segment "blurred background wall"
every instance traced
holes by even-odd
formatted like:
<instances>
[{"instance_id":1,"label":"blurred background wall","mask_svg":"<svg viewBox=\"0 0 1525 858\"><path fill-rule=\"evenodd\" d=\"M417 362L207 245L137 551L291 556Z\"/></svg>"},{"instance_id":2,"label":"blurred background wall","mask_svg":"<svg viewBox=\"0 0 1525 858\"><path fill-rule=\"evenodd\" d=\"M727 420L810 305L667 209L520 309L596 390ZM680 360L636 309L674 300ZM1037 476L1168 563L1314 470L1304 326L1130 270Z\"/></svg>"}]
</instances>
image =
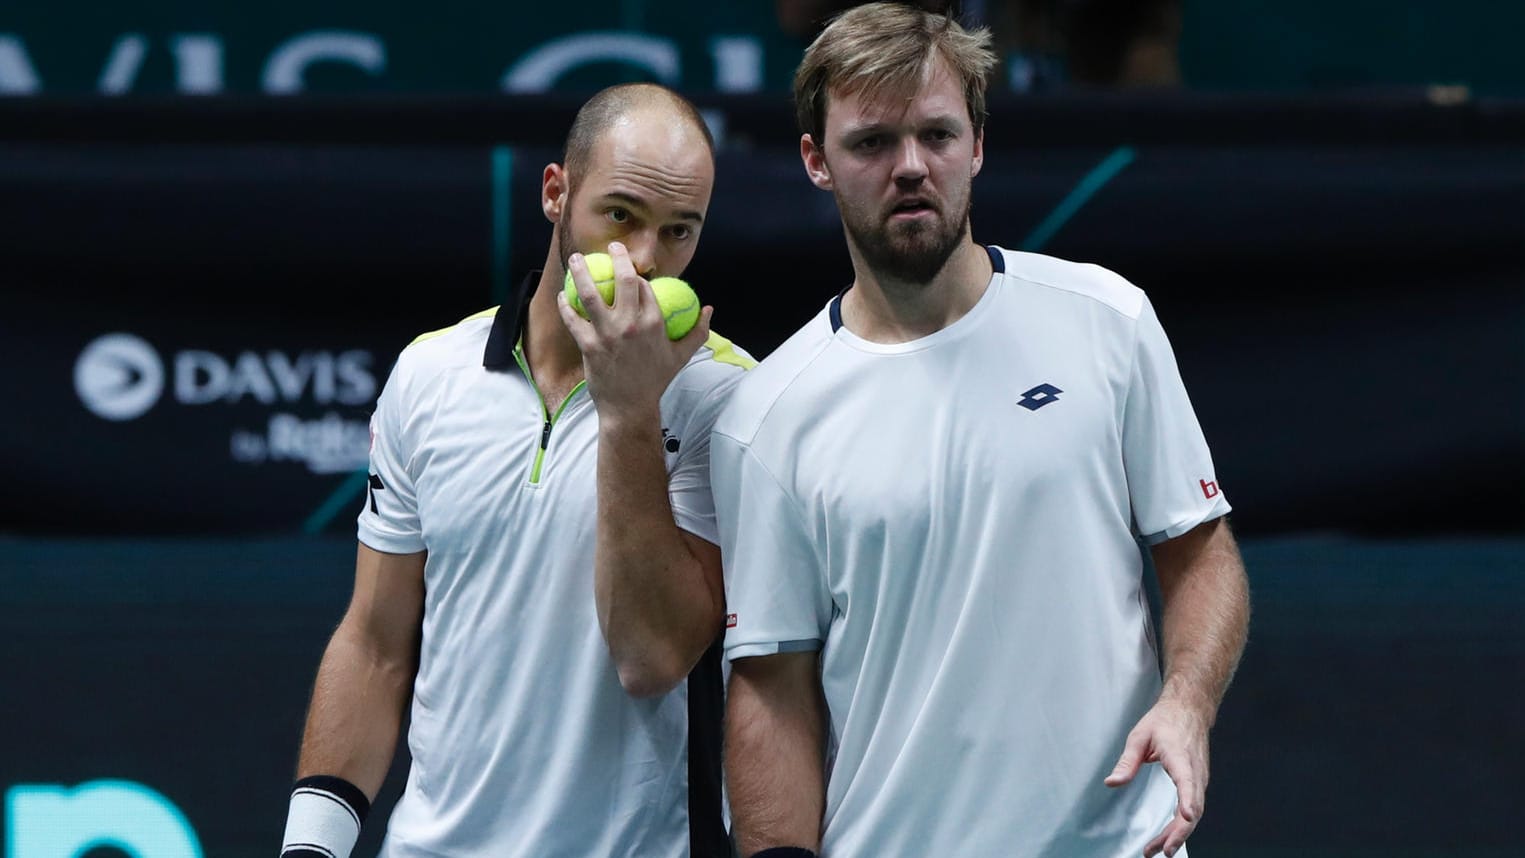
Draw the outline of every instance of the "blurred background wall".
<instances>
[{"instance_id":1,"label":"blurred background wall","mask_svg":"<svg viewBox=\"0 0 1525 858\"><path fill-rule=\"evenodd\" d=\"M0 775L6 858L265 856L277 849L311 675L348 594L371 408L397 351L413 337L502 301L510 285L543 260L549 229L537 206L539 178L583 97L606 83L656 79L693 97L720 138L717 190L689 279L716 310L715 327L762 357L851 279L835 206L802 177L787 85L803 45L838 2L585 2L578 5L139 2L12 4L0 9L0 362L9 414L0 424ZM1517 853L1518 764L1525 737L1525 66L1512 48L1525 11L1471 0L1330 4L1241 0L989 0L958 11L993 28L1002 54L972 218L977 240L1104 264L1148 290L1171 336L1241 534L1257 603L1249 650L1215 731L1213 789L1192 852L1202 856L1498 856ZM373 847L407 761L401 756L360 854Z\"/></svg>"}]
</instances>

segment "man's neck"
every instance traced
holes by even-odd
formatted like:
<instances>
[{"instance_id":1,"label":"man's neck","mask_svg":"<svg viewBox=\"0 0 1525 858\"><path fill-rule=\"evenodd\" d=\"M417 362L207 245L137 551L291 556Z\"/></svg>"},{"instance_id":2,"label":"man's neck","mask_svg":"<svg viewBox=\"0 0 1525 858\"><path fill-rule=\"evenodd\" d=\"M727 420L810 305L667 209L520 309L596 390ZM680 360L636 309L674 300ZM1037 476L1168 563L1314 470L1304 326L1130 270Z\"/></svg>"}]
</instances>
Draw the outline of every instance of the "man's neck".
<instances>
[{"instance_id":1,"label":"man's neck","mask_svg":"<svg viewBox=\"0 0 1525 858\"><path fill-rule=\"evenodd\" d=\"M556 295L562 291L562 282L548 264L541 277L527 308L522 341L524 356L536 383L543 390L566 391L583 378L582 354L560 316Z\"/></svg>"},{"instance_id":2,"label":"man's neck","mask_svg":"<svg viewBox=\"0 0 1525 858\"><path fill-rule=\"evenodd\" d=\"M843 322L853 334L870 342L892 344L907 342L927 336L951 325L970 311L986 292L993 269L986 250L966 236L930 284L907 283L871 270L855 247L850 246L855 272L854 286L845 294L842 304Z\"/></svg>"}]
</instances>

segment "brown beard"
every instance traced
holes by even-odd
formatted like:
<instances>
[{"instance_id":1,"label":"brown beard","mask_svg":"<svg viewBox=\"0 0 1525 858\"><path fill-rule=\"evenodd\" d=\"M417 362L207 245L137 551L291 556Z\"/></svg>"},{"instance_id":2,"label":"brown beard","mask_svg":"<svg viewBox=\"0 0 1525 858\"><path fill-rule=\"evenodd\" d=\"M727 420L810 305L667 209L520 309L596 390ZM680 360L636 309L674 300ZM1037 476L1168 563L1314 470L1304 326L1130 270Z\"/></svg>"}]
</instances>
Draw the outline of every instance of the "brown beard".
<instances>
[{"instance_id":1,"label":"brown beard","mask_svg":"<svg viewBox=\"0 0 1525 858\"><path fill-rule=\"evenodd\" d=\"M846 207L839 195L837 200L844 227L858 248L869 268L882 277L913 285L928 285L939 274L969 231L969 200L958 218L950 221L938 217L936 226L929 227L917 222L901 224L867 223L868 219L858 217L856 211Z\"/></svg>"}]
</instances>

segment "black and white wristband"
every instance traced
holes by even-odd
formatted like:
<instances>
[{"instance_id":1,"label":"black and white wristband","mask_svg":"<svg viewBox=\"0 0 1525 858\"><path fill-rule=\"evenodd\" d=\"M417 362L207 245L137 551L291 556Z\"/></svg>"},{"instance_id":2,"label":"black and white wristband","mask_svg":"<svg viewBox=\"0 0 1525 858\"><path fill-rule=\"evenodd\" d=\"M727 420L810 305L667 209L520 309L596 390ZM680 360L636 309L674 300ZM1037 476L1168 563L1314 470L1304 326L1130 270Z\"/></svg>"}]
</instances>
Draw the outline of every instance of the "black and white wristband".
<instances>
[{"instance_id":1,"label":"black and white wristband","mask_svg":"<svg viewBox=\"0 0 1525 858\"><path fill-rule=\"evenodd\" d=\"M752 854L751 858L818 858L817 853L808 849L800 847L771 847Z\"/></svg>"},{"instance_id":2,"label":"black and white wristband","mask_svg":"<svg viewBox=\"0 0 1525 858\"><path fill-rule=\"evenodd\" d=\"M370 802L359 788L342 778L325 774L300 778L293 787L281 854L282 858L348 858L356 843L364 820L370 810Z\"/></svg>"}]
</instances>

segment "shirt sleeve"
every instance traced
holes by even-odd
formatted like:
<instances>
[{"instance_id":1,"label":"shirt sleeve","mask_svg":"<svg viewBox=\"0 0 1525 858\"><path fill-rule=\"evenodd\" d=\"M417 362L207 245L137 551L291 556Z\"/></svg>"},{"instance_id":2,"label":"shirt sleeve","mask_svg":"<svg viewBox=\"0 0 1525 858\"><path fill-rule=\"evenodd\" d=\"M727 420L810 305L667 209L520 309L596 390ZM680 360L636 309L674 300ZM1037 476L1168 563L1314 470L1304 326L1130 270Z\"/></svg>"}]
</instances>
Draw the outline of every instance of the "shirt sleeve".
<instances>
[{"instance_id":1,"label":"shirt sleeve","mask_svg":"<svg viewBox=\"0 0 1525 858\"><path fill-rule=\"evenodd\" d=\"M364 505L358 517L358 537L361 542L378 551L395 554L411 554L425 550L418 513L417 497L412 476L408 471L409 447L402 431L404 414L403 387L398 367L394 368L380 396L370 423L370 446L368 484Z\"/></svg>"},{"instance_id":2,"label":"shirt sleeve","mask_svg":"<svg viewBox=\"0 0 1525 858\"><path fill-rule=\"evenodd\" d=\"M719 544L711 482L711 433L716 421L742 377L742 371L727 369L716 374L716 380L707 390L696 396L697 403L687 414L681 430L665 437L664 444L678 444L677 458L668 475L669 500L676 522L680 528L714 544Z\"/></svg>"},{"instance_id":3,"label":"shirt sleeve","mask_svg":"<svg viewBox=\"0 0 1525 858\"><path fill-rule=\"evenodd\" d=\"M750 449L727 435L715 433L711 445L713 481L728 610L724 647L729 660L788 652L819 649L826 638L833 613L833 605L819 558L798 506Z\"/></svg>"},{"instance_id":4,"label":"shirt sleeve","mask_svg":"<svg viewBox=\"0 0 1525 858\"><path fill-rule=\"evenodd\" d=\"M1145 299L1138 322L1134 359L1123 415L1123 455L1135 527L1147 543L1154 544L1181 535L1200 524L1228 513L1231 508L1218 484L1209 450L1184 386L1173 352L1151 304Z\"/></svg>"}]
</instances>

